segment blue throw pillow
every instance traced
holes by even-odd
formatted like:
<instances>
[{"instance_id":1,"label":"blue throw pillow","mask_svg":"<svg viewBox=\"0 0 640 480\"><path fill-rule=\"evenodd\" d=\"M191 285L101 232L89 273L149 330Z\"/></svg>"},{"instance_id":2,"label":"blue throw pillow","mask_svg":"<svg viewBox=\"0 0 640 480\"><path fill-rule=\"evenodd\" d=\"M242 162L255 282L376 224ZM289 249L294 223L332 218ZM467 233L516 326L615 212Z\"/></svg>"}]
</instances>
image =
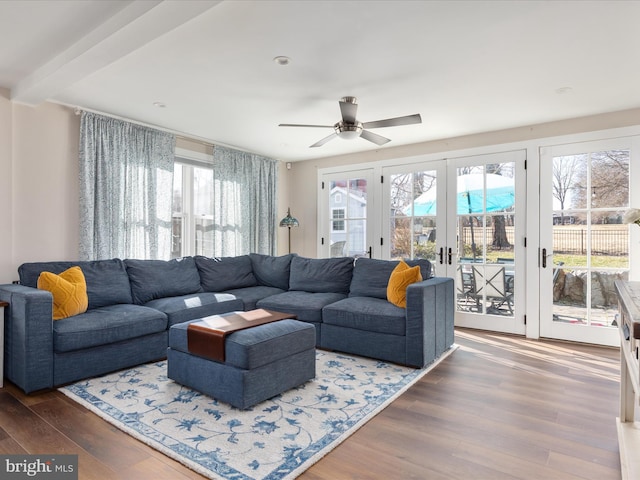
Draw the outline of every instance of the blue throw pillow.
<instances>
[{"instance_id":1,"label":"blue throw pillow","mask_svg":"<svg viewBox=\"0 0 640 480\"><path fill-rule=\"evenodd\" d=\"M205 292L221 292L232 289L256 286L257 281L253 273L251 260L248 254L236 257L227 257L215 258L200 256L195 257L196 264L200 277L200 283Z\"/></svg>"},{"instance_id":2,"label":"blue throw pillow","mask_svg":"<svg viewBox=\"0 0 640 480\"><path fill-rule=\"evenodd\" d=\"M83 261L35 262L22 264L18 269L20 284L37 289L37 281L40 274L45 271L58 274L74 266L79 266L84 275L87 287L88 309L92 309L117 304L133 304L129 279L123 262L119 259L109 259L111 260Z\"/></svg>"},{"instance_id":3,"label":"blue throw pillow","mask_svg":"<svg viewBox=\"0 0 640 480\"><path fill-rule=\"evenodd\" d=\"M385 260L366 258L357 258L354 266L353 277L349 292L349 296L361 296L387 299L387 288L392 271L398 265L399 261L395 260ZM431 263L425 259L404 260L411 267L419 265L423 281L431 277Z\"/></svg>"},{"instance_id":4,"label":"blue throw pillow","mask_svg":"<svg viewBox=\"0 0 640 480\"><path fill-rule=\"evenodd\" d=\"M199 274L193 256L166 261L162 260L136 260L128 259L124 260L131 285L132 298L136 304L142 304L158 298L186 295L202 291Z\"/></svg>"},{"instance_id":5,"label":"blue throw pillow","mask_svg":"<svg viewBox=\"0 0 640 480\"><path fill-rule=\"evenodd\" d=\"M289 286L289 290L303 291L315 293L348 293L352 278L353 266L354 259L349 257L314 259L295 256L291 262L291 269Z\"/></svg>"},{"instance_id":6,"label":"blue throw pillow","mask_svg":"<svg viewBox=\"0 0 640 480\"><path fill-rule=\"evenodd\" d=\"M277 257L275 256L251 253L250 256L254 275L259 285L274 287L285 290L289 290L289 280L291 259L295 257L295 253Z\"/></svg>"}]
</instances>

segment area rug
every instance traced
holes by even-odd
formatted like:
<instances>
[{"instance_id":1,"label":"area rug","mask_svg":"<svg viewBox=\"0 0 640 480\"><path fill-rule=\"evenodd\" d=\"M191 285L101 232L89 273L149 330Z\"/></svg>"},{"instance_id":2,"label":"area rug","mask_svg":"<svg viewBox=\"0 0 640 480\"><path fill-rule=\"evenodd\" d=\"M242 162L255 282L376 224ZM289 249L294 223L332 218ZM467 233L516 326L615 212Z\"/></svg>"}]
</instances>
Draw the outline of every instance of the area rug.
<instances>
[{"instance_id":1,"label":"area rug","mask_svg":"<svg viewBox=\"0 0 640 480\"><path fill-rule=\"evenodd\" d=\"M318 350L316 356L316 379L246 410L240 410L180 385L166 377L166 360L72 384L59 390L66 395L134 437L206 477L213 479L277 480L294 478L322 458L428 372L454 350L454 346L427 368L418 370L375 360Z\"/></svg>"}]
</instances>

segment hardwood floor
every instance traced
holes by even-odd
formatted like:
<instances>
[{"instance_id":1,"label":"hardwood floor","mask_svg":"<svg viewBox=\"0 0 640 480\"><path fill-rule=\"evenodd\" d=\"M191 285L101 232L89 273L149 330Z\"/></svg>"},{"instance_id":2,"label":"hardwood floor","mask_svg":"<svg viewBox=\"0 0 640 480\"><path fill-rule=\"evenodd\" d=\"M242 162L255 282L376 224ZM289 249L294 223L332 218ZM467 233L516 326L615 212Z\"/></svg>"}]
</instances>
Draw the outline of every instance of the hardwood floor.
<instances>
[{"instance_id":1,"label":"hardwood floor","mask_svg":"<svg viewBox=\"0 0 640 480\"><path fill-rule=\"evenodd\" d=\"M615 349L560 342L527 340L521 337L457 328L455 341L461 347L392 404L299 477L306 480L369 479L554 479L619 479L621 475L615 420L619 409L619 351ZM203 477L130 437L56 391L27 396L7 382L0 392L0 453L42 453L79 454L80 480L143 479L165 480L199 479Z\"/></svg>"}]
</instances>

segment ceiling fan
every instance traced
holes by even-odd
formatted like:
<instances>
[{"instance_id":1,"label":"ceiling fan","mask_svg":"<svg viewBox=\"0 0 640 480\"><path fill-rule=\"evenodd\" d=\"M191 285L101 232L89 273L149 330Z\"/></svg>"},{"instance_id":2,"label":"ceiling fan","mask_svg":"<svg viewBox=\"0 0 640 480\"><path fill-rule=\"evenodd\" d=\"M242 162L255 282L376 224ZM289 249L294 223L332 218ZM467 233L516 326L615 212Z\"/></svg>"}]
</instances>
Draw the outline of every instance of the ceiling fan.
<instances>
[{"instance_id":1,"label":"ceiling fan","mask_svg":"<svg viewBox=\"0 0 640 480\"><path fill-rule=\"evenodd\" d=\"M358 106L356 97L347 96L342 98L339 103L342 116L342 120L333 125L280 124L281 127L302 127L325 128L333 128L335 132L310 146L310 148L322 146L331 140L337 137L345 139L351 139L359 137L363 138L378 145L382 145L392 140L369 131L368 129L396 126L408 125L421 123L421 115L417 114L363 123L357 121L356 116Z\"/></svg>"}]
</instances>

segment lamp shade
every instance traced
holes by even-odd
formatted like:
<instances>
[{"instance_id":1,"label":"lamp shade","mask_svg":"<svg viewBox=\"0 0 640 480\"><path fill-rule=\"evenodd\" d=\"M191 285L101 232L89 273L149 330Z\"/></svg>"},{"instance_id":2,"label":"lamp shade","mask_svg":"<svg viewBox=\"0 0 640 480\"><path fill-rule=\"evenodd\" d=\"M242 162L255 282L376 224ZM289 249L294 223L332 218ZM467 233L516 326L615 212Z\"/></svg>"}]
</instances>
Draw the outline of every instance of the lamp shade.
<instances>
[{"instance_id":1,"label":"lamp shade","mask_svg":"<svg viewBox=\"0 0 640 480\"><path fill-rule=\"evenodd\" d=\"M280 221L279 226L282 227L297 227L299 226L299 222L296 218L291 216L290 212L290 208L288 208L288 211L286 216Z\"/></svg>"}]
</instances>

